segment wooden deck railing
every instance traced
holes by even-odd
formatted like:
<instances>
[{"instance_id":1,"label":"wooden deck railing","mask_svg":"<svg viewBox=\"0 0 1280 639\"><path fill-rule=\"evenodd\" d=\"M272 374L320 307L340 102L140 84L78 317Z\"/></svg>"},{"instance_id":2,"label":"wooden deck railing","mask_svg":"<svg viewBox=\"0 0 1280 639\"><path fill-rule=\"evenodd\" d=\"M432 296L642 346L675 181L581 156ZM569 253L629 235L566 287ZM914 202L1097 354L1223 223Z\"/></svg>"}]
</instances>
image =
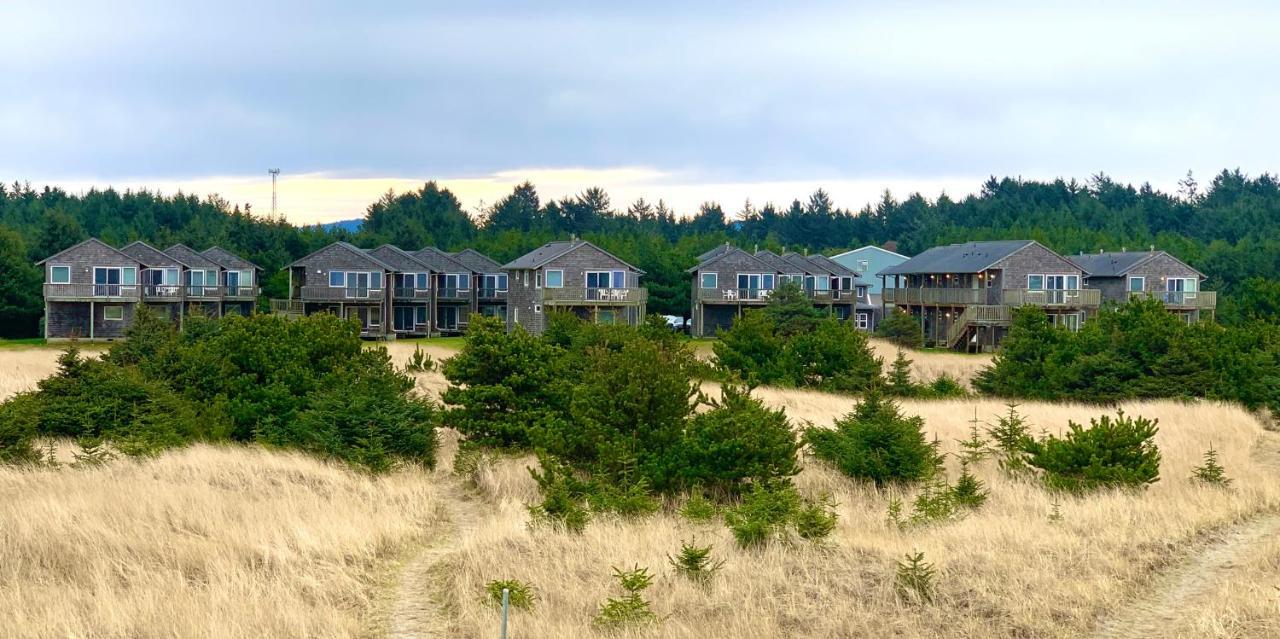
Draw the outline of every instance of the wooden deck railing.
<instances>
[{"instance_id":1,"label":"wooden deck railing","mask_svg":"<svg viewBox=\"0 0 1280 639\"><path fill-rule=\"evenodd\" d=\"M886 303L895 304L947 305L962 306L980 304L985 303L987 290L983 289L957 288L940 288L919 287L915 288L883 288L883 298Z\"/></svg>"},{"instance_id":2,"label":"wooden deck railing","mask_svg":"<svg viewBox=\"0 0 1280 639\"><path fill-rule=\"evenodd\" d=\"M1210 310L1216 308L1216 291L1181 292L1169 291L1133 291L1129 293L1129 299L1157 299L1163 302L1166 307L1173 308L1195 310Z\"/></svg>"},{"instance_id":3,"label":"wooden deck railing","mask_svg":"<svg viewBox=\"0 0 1280 639\"><path fill-rule=\"evenodd\" d=\"M43 290L45 298L52 300L139 301L141 297L141 286L137 285L105 284L58 284L46 283Z\"/></svg>"},{"instance_id":4,"label":"wooden deck railing","mask_svg":"<svg viewBox=\"0 0 1280 639\"><path fill-rule=\"evenodd\" d=\"M314 286L302 286L300 292L300 299L310 301L329 301L338 302L347 301L356 302L381 301L384 297L384 289Z\"/></svg>"},{"instance_id":5,"label":"wooden deck railing","mask_svg":"<svg viewBox=\"0 0 1280 639\"><path fill-rule=\"evenodd\" d=\"M1017 307L1028 305L1046 308L1085 308L1101 306L1101 289L1046 289L1042 290L1018 289L1004 289L1003 294L1003 301L1006 306Z\"/></svg>"},{"instance_id":6,"label":"wooden deck railing","mask_svg":"<svg viewBox=\"0 0 1280 639\"><path fill-rule=\"evenodd\" d=\"M561 288L542 288L542 299L543 303L565 305L582 304L599 305L603 306L612 305L636 305L645 303L647 299L647 288L602 288L565 287Z\"/></svg>"}]
</instances>

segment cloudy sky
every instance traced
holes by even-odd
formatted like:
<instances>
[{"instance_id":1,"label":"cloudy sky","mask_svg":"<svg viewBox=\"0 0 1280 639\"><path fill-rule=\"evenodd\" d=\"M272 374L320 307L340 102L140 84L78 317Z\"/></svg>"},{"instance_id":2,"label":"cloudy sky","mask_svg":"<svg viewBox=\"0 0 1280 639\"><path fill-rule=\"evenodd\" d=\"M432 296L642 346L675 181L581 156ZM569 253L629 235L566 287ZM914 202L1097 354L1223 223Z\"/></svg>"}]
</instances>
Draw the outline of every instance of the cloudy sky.
<instances>
[{"instance_id":1,"label":"cloudy sky","mask_svg":"<svg viewBox=\"0 0 1280 639\"><path fill-rule=\"evenodd\" d=\"M786 202L824 185L841 205L858 208L881 192L964 195L989 175L1086 178L1097 172L1170 189L1190 168L1203 180L1225 166L1253 173L1280 171L1280 3L1143 2L979 3L933 2L836 3L690 2L496 2L457 3L249 2L144 3L0 2L0 180L59 184L76 191L96 185L219 194L265 213L270 207L269 167L281 168L280 208L297 223L358 217L376 195L437 179L455 190L469 207L492 202L527 178L548 198L603 185L619 205L640 195L687 211L709 199L736 211L744 200Z\"/></svg>"}]
</instances>

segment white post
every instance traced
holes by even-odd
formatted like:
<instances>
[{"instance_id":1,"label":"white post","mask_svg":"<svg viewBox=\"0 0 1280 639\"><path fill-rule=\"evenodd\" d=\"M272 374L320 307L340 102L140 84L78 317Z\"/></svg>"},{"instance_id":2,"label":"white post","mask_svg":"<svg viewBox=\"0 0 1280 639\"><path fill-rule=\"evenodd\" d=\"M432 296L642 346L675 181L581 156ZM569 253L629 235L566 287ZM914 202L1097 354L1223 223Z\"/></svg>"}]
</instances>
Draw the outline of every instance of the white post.
<instances>
[{"instance_id":1,"label":"white post","mask_svg":"<svg viewBox=\"0 0 1280 639\"><path fill-rule=\"evenodd\" d=\"M508 635L507 629L508 625L509 597L509 588L503 588L502 595L501 629L500 635L501 639L507 639Z\"/></svg>"}]
</instances>

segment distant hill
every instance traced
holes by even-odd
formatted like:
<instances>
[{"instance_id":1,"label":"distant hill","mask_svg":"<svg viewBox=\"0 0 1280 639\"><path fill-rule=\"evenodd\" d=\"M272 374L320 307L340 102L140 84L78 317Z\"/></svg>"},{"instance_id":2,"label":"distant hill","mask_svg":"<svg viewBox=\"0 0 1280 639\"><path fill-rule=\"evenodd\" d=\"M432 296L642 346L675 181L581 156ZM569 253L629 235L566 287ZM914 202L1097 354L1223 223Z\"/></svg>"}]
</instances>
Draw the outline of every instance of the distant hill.
<instances>
[{"instance_id":1,"label":"distant hill","mask_svg":"<svg viewBox=\"0 0 1280 639\"><path fill-rule=\"evenodd\" d=\"M353 219L349 220L343 220L319 225L327 231L342 229L354 233L360 231L364 221L363 219Z\"/></svg>"}]
</instances>

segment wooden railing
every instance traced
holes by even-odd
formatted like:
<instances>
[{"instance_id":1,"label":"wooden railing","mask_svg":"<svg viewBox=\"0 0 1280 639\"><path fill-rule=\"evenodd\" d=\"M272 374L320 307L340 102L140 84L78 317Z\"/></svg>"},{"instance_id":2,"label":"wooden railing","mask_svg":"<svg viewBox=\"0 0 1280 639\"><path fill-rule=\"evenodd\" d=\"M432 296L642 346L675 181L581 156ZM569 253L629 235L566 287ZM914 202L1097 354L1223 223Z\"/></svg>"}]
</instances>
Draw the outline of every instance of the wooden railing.
<instances>
[{"instance_id":1,"label":"wooden railing","mask_svg":"<svg viewBox=\"0 0 1280 639\"><path fill-rule=\"evenodd\" d=\"M181 301L184 297L183 287L176 285L144 285L142 288L142 297L146 300L171 301Z\"/></svg>"},{"instance_id":2,"label":"wooden railing","mask_svg":"<svg viewBox=\"0 0 1280 639\"><path fill-rule=\"evenodd\" d=\"M916 288L883 288L883 298L886 303L895 304L948 305L960 306L981 304L986 301L986 289L956 288L939 288L920 287Z\"/></svg>"},{"instance_id":3,"label":"wooden railing","mask_svg":"<svg viewBox=\"0 0 1280 639\"><path fill-rule=\"evenodd\" d=\"M1133 291L1129 293L1129 299L1157 299L1163 302L1165 306L1172 308L1196 310L1194 309L1208 310L1216 308L1216 291L1181 292L1171 291Z\"/></svg>"},{"instance_id":4,"label":"wooden railing","mask_svg":"<svg viewBox=\"0 0 1280 639\"><path fill-rule=\"evenodd\" d=\"M762 303L767 302L772 291L771 289L753 288L707 289L699 289L698 290L698 300L707 302L742 303Z\"/></svg>"},{"instance_id":5,"label":"wooden railing","mask_svg":"<svg viewBox=\"0 0 1280 639\"><path fill-rule=\"evenodd\" d=\"M310 286L302 286L300 292L300 298L304 300L327 301L339 302L344 301L361 302L382 300L384 295L383 289L346 287Z\"/></svg>"},{"instance_id":6,"label":"wooden railing","mask_svg":"<svg viewBox=\"0 0 1280 639\"><path fill-rule=\"evenodd\" d=\"M946 343L948 348L954 348L970 326L975 325L996 325L1010 322L1012 316L1011 307L1002 305L973 305L965 308L963 312L954 320L948 328L946 336Z\"/></svg>"},{"instance_id":7,"label":"wooden railing","mask_svg":"<svg viewBox=\"0 0 1280 639\"><path fill-rule=\"evenodd\" d=\"M402 288L396 287L393 295L395 299L411 299L426 300L430 298L431 292L430 288Z\"/></svg>"},{"instance_id":8,"label":"wooden railing","mask_svg":"<svg viewBox=\"0 0 1280 639\"><path fill-rule=\"evenodd\" d=\"M137 285L105 284L61 284L45 283L44 288L44 296L48 299L72 299L122 301L139 301L141 294L141 286Z\"/></svg>"},{"instance_id":9,"label":"wooden railing","mask_svg":"<svg viewBox=\"0 0 1280 639\"><path fill-rule=\"evenodd\" d=\"M641 304L647 301L647 288L602 288L564 287L562 288L542 288L542 299L544 303L559 304L577 304L624 305Z\"/></svg>"},{"instance_id":10,"label":"wooden railing","mask_svg":"<svg viewBox=\"0 0 1280 639\"><path fill-rule=\"evenodd\" d=\"M260 293L260 288L252 286L230 286L222 288L223 294L226 298L249 299L256 298Z\"/></svg>"},{"instance_id":11,"label":"wooden railing","mask_svg":"<svg viewBox=\"0 0 1280 639\"><path fill-rule=\"evenodd\" d=\"M270 308L272 313L294 315L302 315L304 312L304 302L301 300L285 299L270 299Z\"/></svg>"},{"instance_id":12,"label":"wooden railing","mask_svg":"<svg viewBox=\"0 0 1280 639\"><path fill-rule=\"evenodd\" d=\"M470 298L472 291L468 288L446 287L438 288L438 293L437 298L444 300L465 300Z\"/></svg>"},{"instance_id":13,"label":"wooden railing","mask_svg":"<svg viewBox=\"0 0 1280 639\"><path fill-rule=\"evenodd\" d=\"M505 300L508 296L508 289L488 288L481 288L477 289L478 298L482 300Z\"/></svg>"},{"instance_id":14,"label":"wooden railing","mask_svg":"<svg viewBox=\"0 0 1280 639\"><path fill-rule=\"evenodd\" d=\"M1084 308L1101 306L1101 291L1097 289L1004 289L1003 294L1003 302L1006 306L1017 307L1028 305L1046 308Z\"/></svg>"},{"instance_id":15,"label":"wooden railing","mask_svg":"<svg viewBox=\"0 0 1280 639\"><path fill-rule=\"evenodd\" d=\"M222 298L222 288L215 285L183 285L183 295L185 299L206 300L217 300Z\"/></svg>"}]
</instances>

